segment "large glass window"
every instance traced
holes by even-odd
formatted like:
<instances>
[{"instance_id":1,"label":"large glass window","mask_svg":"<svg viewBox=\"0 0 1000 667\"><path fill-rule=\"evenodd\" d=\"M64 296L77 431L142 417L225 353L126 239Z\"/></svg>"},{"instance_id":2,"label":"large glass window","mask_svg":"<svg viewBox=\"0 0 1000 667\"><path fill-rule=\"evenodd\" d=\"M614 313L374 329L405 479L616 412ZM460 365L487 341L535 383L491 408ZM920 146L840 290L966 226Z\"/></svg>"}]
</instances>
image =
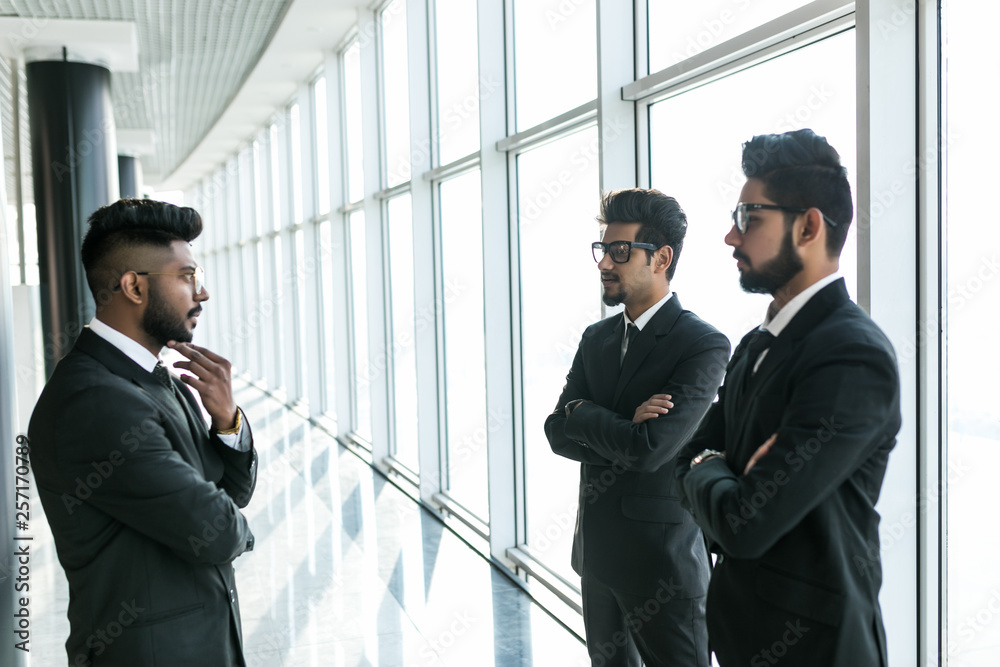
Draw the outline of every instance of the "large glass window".
<instances>
[{"instance_id":1,"label":"large glass window","mask_svg":"<svg viewBox=\"0 0 1000 667\"><path fill-rule=\"evenodd\" d=\"M520 268L521 362L523 382L524 448L527 519L527 544L534 556L572 582L578 579L569 566L579 485L579 464L552 453L543 430L544 420L556 405L584 329L602 317L599 274L590 252L590 244L599 238L599 227L594 218L599 213L598 138L596 127L590 127L521 154L517 160L518 263Z\"/></svg>"},{"instance_id":2,"label":"large glass window","mask_svg":"<svg viewBox=\"0 0 1000 667\"><path fill-rule=\"evenodd\" d=\"M445 384L444 389L446 422L445 453L447 471L446 488L450 495L485 522L489 518L488 493L487 447L491 429L486 410L486 400L483 259L483 239L480 171L476 170L444 182L440 185L442 293L444 329Z\"/></svg>"},{"instance_id":3,"label":"large glass window","mask_svg":"<svg viewBox=\"0 0 1000 667\"><path fill-rule=\"evenodd\" d=\"M391 371L392 402L394 433L392 440L394 457L413 471L417 471L419 466L417 431L417 394L415 336L415 322L412 209L410 194L404 194L389 201L387 205L387 242L388 246L390 338L388 342ZM421 326L434 326L433 308L430 313L422 313Z\"/></svg>"},{"instance_id":4,"label":"large glass window","mask_svg":"<svg viewBox=\"0 0 1000 667\"><path fill-rule=\"evenodd\" d=\"M1000 54L995 45L994 27L1000 19L1000 6L993 4L947 2L945 105L947 121L943 135L946 174L947 404L947 471L941 473L947 487L947 655L951 667L987 667L1000 663L1000 576L996 567L1000 546L1000 533L984 524L984 511L993 512L994 471L1000 467L1000 411L992 385L1000 374L1000 356L995 340L1000 327L1000 226L993 223L984 206L997 182L991 159L1000 149L1000 140L993 128L1000 96L986 74L1000 70ZM932 511L940 501L940 489L927 489L919 500ZM937 322L922 323L921 335L936 332ZM925 163L933 169L937 155L927 155Z\"/></svg>"},{"instance_id":5,"label":"large glass window","mask_svg":"<svg viewBox=\"0 0 1000 667\"><path fill-rule=\"evenodd\" d=\"M319 224L320 254L320 307L322 312L321 325L321 340L323 363L322 376L324 380L322 389L323 405L323 412L335 418L335 329L338 315L333 308L333 293L342 284L347 275L335 260L335 252L340 244L334 238L332 230L333 223L327 218Z\"/></svg>"},{"instance_id":6,"label":"large glass window","mask_svg":"<svg viewBox=\"0 0 1000 667\"><path fill-rule=\"evenodd\" d=\"M406 21L406 3L402 0L393 0L380 14L383 66L383 90L385 130L386 187L391 187L410 180L409 92Z\"/></svg>"},{"instance_id":7,"label":"large glass window","mask_svg":"<svg viewBox=\"0 0 1000 667\"><path fill-rule=\"evenodd\" d=\"M672 286L685 306L727 334L734 346L748 330L761 322L771 297L745 294L740 288L732 250L722 241L732 224L730 216L745 180L740 165L742 144L755 135L810 127L836 147L848 171L852 189L856 189L855 50L854 30L849 31L650 106L651 186L677 198L688 217L688 230ZM852 296L856 296L857 252L855 219L841 257L840 268ZM750 101L735 105L734 100ZM872 224L879 224L873 214Z\"/></svg>"},{"instance_id":8,"label":"large glass window","mask_svg":"<svg viewBox=\"0 0 1000 667\"><path fill-rule=\"evenodd\" d=\"M595 99L597 92L597 59L596 0L514 0L515 80L516 127L519 132Z\"/></svg>"},{"instance_id":9,"label":"large glass window","mask_svg":"<svg viewBox=\"0 0 1000 667\"><path fill-rule=\"evenodd\" d=\"M681 3L668 0L648 0L649 70L655 72L692 57L714 46L746 32L806 4L812 0L770 0L766 2L755 2L751 0L702 0L698 2Z\"/></svg>"},{"instance_id":10,"label":"large glass window","mask_svg":"<svg viewBox=\"0 0 1000 667\"><path fill-rule=\"evenodd\" d=\"M293 266L289 267L286 282L291 291L293 310L293 321L288 328L288 336L294 340L295 369L296 368L294 385L296 398L305 397L305 390L310 363L305 354L305 327L309 322L319 323L304 311L307 301L306 282L307 274L313 279L312 274L306 270L305 259L305 234L303 228L293 230L292 238ZM314 368L312 372L318 372L319 368Z\"/></svg>"},{"instance_id":11,"label":"large glass window","mask_svg":"<svg viewBox=\"0 0 1000 667\"><path fill-rule=\"evenodd\" d=\"M268 229L279 230L285 216L282 209L281 182L281 173L279 156L282 145L280 138L279 123L271 123L269 130L270 192L271 212L272 220Z\"/></svg>"},{"instance_id":12,"label":"large glass window","mask_svg":"<svg viewBox=\"0 0 1000 667\"><path fill-rule=\"evenodd\" d=\"M293 104L289 111L289 153L288 158L290 162L290 195L292 202L292 209L293 223L301 222L303 217L303 206L302 159L301 155L303 143L301 133L299 104Z\"/></svg>"},{"instance_id":13,"label":"large glass window","mask_svg":"<svg viewBox=\"0 0 1000 667\"><path fill-rule=\"evenodd\" d=\"M325 77L321 76L313 83L313 95L315 130L316 177L315 181L317 196L317 214L322 215L330 212L330 184L327 99L327 89Z\"/></svg>"},{"instance_id":14,"label":"large glass window","mask_svg":"<svg viewBox=\"0 0 1000 667\"><path fill-rule=\"evenodd\" d=\"M364 180L362 128L361 73L360 48L359 43L353 42L343 54L344 100L344 133L346 150L347 200L354 203L364 198Z\"/></svg>"},{"instance_id":15,"label":"large glass window","mask_svg":"<svg viewBox=\"0 0 1000 667\"><path fill-rule=\"evenodd\" d=\"M437 125L437 138L439 150L439 164L447 164L479 149L479 121L480 91L477 53L478 49L476 4L467 0L436 0L434 4L436 24L436 51L438 110ZM503 81L484 81L485 95L503 94Z\"/></svg>"},{"instance_id":16,"label":"large glass window","mask_svg":"<svg viewBox=\"0 0 1000 667\"><path fill-rule=\"evenodd\" d=\"M371 366L369 359L368 326L368 305L366 243L366 228L364 211L355 211L348 216L348 224L350 243L351 297L351 315L354 374L353 388L354 392L355 431L358 435L370 442L372 436L371 393L371 383L374 370Z\"/></svg>"}]
</instances>

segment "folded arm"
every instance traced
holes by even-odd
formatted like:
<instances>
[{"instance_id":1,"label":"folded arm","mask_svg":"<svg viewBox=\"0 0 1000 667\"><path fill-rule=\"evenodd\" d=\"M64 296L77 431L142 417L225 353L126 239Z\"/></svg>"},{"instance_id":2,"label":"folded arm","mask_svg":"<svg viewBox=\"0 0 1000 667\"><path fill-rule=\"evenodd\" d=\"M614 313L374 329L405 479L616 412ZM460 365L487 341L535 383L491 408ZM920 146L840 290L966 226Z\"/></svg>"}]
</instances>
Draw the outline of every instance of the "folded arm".
<instances>
[{"instance_id":1,"label":"folded arm","mask_svg":"<svg viewBox=\"0 0 1000 667\"><path fill-rule=\"evenodd\" d=\"M869 465L881 484L880 468L900 424L898 374L894 360L884 349L857 343L845 343L829 351L822 360L796 374L794 388L781 417L773 445L746 474L731 469L732 463L719 458L708 460L689 470L685 462L677 470L682 496L707 536L730 555L739 558L759 558L857 471ZM711 415L680 459L686 459L704 449L724 447L721 412ZM877 487L870 492L877 498Z\"/></svg>"},{"instance_id":2,"label":"folded arm","mask_svg":"<svg viewBox=\"0 0 1000 667\"><path fill-rule=\"evenodd\" d=\"M616 462L634 471L654 471L675 457L683 444L691 435L715 396L724 371L729 351L729 342L721 333L710 333L689 344L688 353L674 368L664 384L656 393L670 395L674 407L666 414L637 423L631 417L623 417L612 410L590 402L581 403L564 422L564 435L572 441L584 443L588 450L611 462Z\"/></svg>"}]
</instances>

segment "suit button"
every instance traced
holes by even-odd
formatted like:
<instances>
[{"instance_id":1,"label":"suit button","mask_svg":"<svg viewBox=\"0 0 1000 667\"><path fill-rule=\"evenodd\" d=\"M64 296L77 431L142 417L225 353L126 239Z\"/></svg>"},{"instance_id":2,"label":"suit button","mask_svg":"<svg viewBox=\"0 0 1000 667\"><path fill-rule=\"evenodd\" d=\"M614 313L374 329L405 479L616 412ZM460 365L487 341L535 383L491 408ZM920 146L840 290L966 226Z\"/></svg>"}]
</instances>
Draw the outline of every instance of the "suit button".
<instances>
[{"instance_id":1,"label":"suit button","mask_svg":"<svg viewBox=\"0 0 1000 667\"><path fill-rule=\"evenodd\" d=\"M229 591L230 595L231 604L236 604L236 600L235 591L236 590L232 589Z\"/></svg>"}]
</instances>

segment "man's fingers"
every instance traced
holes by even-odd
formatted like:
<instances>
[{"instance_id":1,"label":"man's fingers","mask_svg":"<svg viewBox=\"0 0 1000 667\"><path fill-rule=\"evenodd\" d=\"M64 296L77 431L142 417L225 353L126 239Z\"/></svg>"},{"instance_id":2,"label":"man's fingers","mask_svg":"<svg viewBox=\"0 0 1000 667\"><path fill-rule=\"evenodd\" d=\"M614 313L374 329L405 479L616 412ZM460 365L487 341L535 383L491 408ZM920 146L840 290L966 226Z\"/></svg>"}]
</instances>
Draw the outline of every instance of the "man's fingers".
<instances>
[{"instance_id":1,"label":"man's fingers","mask_svg":"<svg viewBox=\"0 0 1000 667\"><path fill-rule=\"evenodd\" d=\"M190 343L185 343L190 347L207 358L217 363L225 363L227 360L220 355L206 348Z\"/></svg>"},{"instance_id":2,"label":"man's fingers","mask_svg":"<svg viewBox=\"0 0 1000 667\"><path fill-rule=\"evenodd\" d=\"M206 378L215 375L211 369L204 366L196 361L178 361L173 364L174 368L180 368L200 378Z\"/></svg>"},{"instance_id":3,"label":"man's fingers","mask_svg":"<svg viewBox=\"0 0 1000 667\"><path fill-rule=\"evenodd\" d=\"M189 359L194 360L202 358L214 363L222 365L228 363L226 359L206 348L189 343L171 341L167 345Z\"/></svg>"},{"instance_id":4,"label":"man's fingers","mask_svg":"<svg viewBox=\"0 0 1000 667\"><path fill-rule=\"evenodd\" d=\"M207 384L196 376L192 375L182 375L179 379L195 389L201 394L207 389Z\"/></svg>"}]
</instances>

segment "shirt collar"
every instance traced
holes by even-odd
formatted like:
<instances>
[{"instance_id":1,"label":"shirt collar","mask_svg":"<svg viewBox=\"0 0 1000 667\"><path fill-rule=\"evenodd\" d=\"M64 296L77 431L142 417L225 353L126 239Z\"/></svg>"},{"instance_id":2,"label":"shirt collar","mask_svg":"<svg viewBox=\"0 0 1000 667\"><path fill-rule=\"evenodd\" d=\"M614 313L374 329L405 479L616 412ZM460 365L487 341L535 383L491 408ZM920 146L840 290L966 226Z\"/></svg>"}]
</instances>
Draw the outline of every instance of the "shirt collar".
<instances>
[{"instance_id":1,"label":"shirt collar","mask_svg":"<svg viewBox=\"0 0 1000 667\"><path fill-rule=\"evenodd\" d=\"M840 274L835 272L817 281L798 294L787 303L777 313L772 315L769 307L767 316L760 328L768 331L777 337L796 315L816 293L826 286L841 278Z\"/></svg>"},{"instance_id":2,"label":"shirt collar","mask_svg":"<svg viewBox=\"0 0 1000 667\"><path fill-rule=\"evenodd\" d=\"M159 359L135 340L118 331L109 325L94 317L88 325L92 332L99 336L119 350L147 372L152 372Z\"/></svg>"},{"instance_id":3,"label":"shirt collar","mask_svg":"<svg viewBox=\"0 0 1000 667\"><path fill-rule=\"evenodd\" d=\"M668 292L664 297L648 309L633 322L623 309L623 315L627 330L627 324L633 324L641 331L644 327L667 301L673 296L673 292Z\"/></svg>"}]
</instances>

